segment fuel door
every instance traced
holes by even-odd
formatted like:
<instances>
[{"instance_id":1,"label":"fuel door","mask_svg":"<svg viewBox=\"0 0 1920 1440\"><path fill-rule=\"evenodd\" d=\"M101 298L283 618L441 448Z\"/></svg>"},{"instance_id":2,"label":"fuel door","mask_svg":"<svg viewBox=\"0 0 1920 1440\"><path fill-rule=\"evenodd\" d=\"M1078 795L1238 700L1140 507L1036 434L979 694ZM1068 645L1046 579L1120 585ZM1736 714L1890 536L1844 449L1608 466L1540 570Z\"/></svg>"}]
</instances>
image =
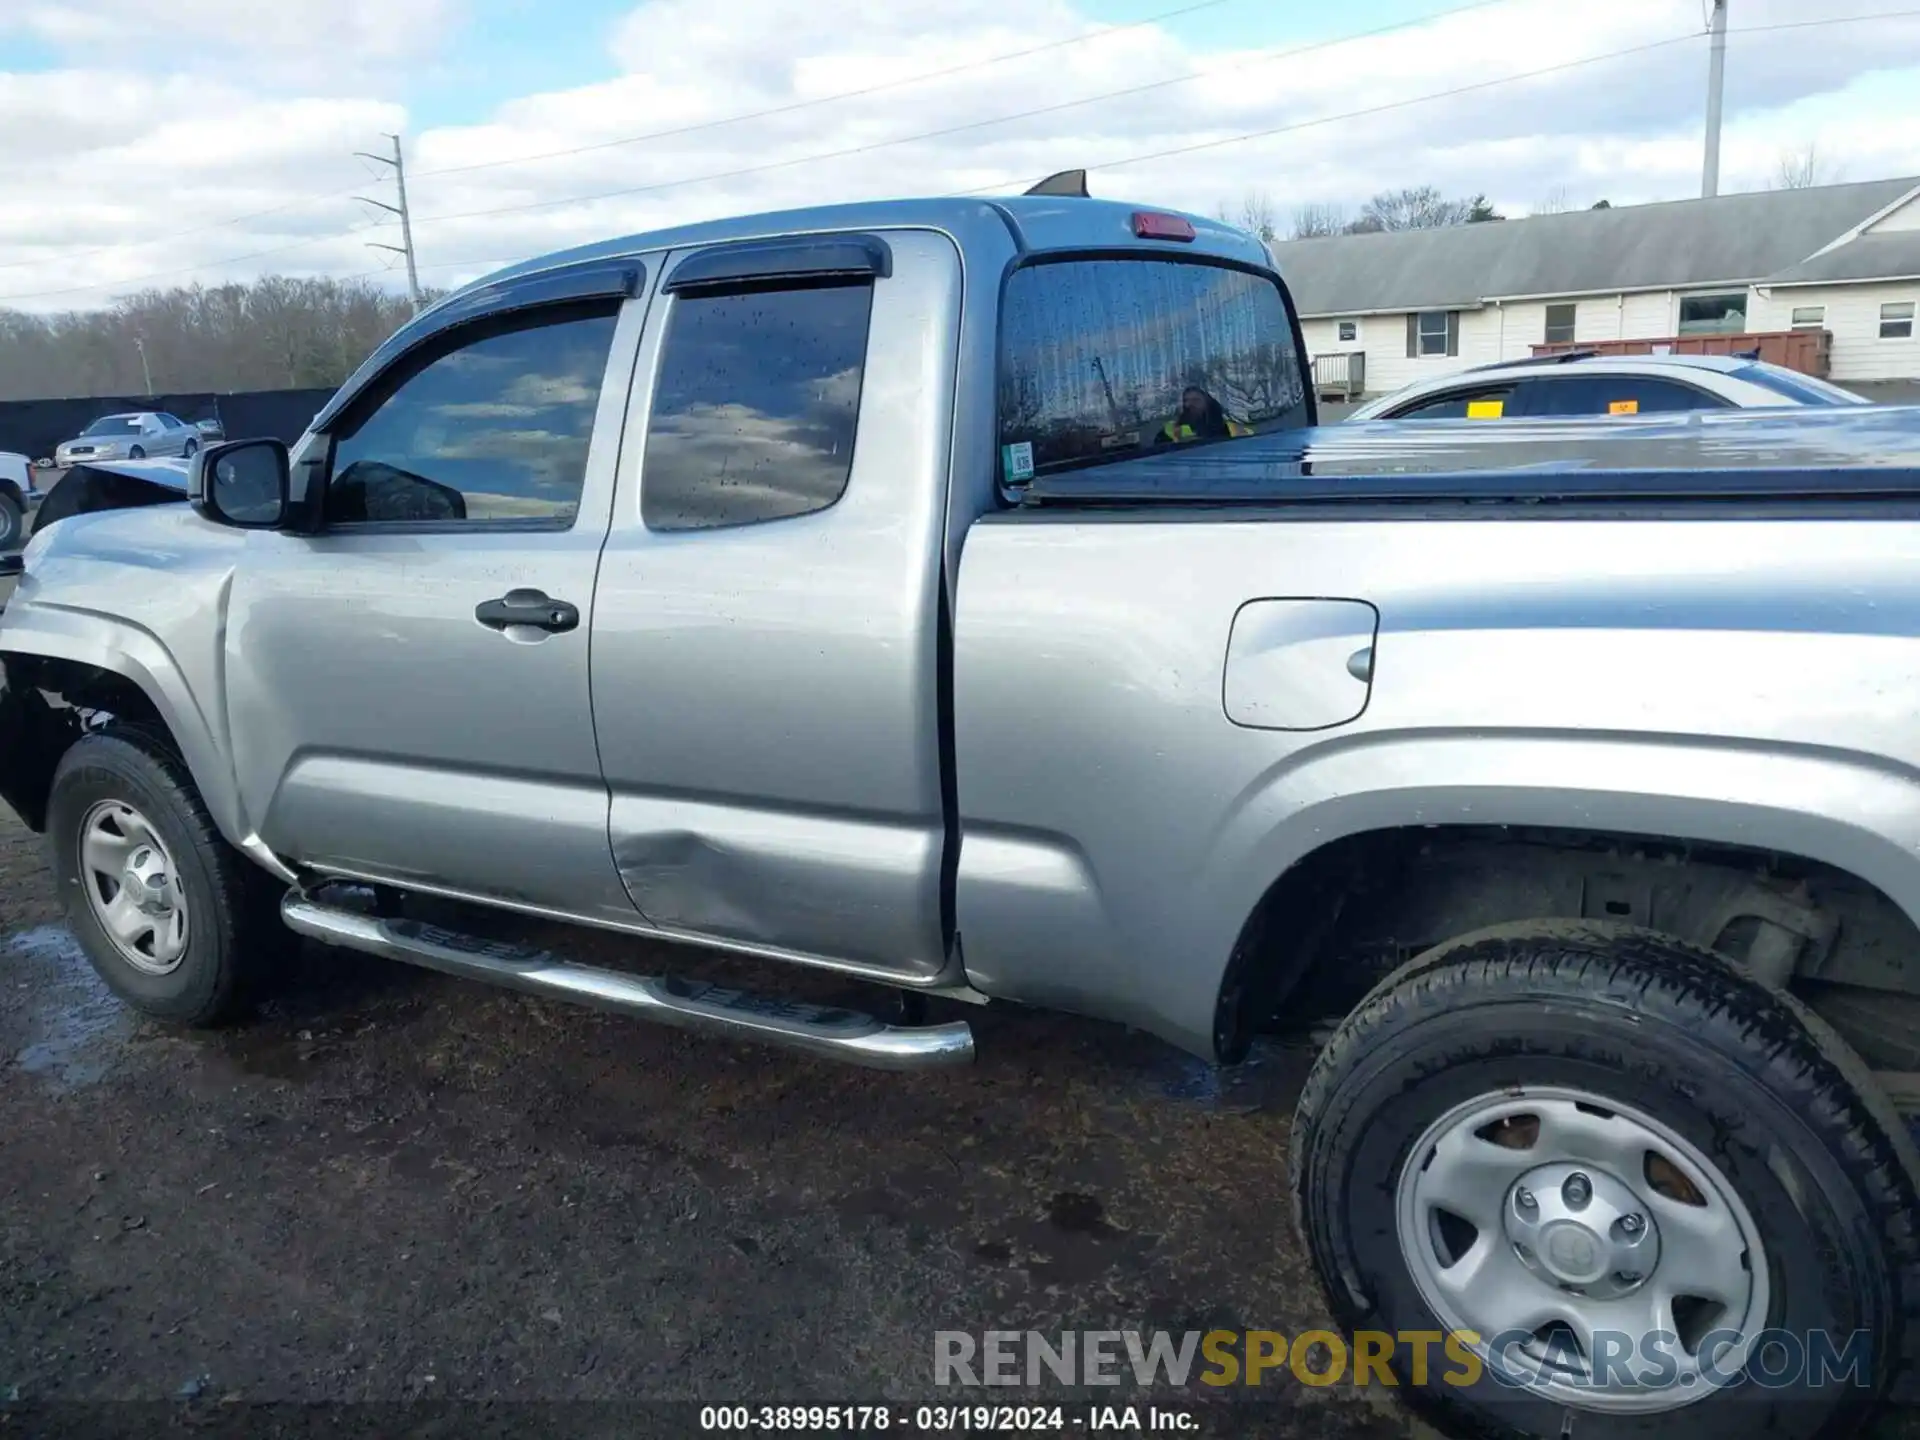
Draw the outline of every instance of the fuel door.
<instances>
[{"instance_id":1,"label":"fuel door","mask_svg":"<svg viewBox=\"0 0 1920 1440\"><path fill-rule=\"evenodd\" d=\"M1223 699L1226 715L1234 724L1250 728L1295 731L1321 730L1352 722L1364 712L1370 695L1379 612L1363 600L1323 598L1275 598L1249 601L1240 607L1231 626L1224 672Z\"/></svg>"}]
</instances>

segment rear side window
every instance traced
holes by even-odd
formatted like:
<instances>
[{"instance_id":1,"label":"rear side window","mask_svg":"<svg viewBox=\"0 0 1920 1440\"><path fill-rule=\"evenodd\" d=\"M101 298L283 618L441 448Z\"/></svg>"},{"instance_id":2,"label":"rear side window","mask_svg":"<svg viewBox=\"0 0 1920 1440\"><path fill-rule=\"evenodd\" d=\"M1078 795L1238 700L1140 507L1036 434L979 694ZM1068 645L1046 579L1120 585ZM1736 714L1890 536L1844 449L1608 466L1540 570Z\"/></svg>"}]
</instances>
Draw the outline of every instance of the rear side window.
<instances>
[{"instance_id":1,"label":"rear side window","mask_svg":"<svg viewBox=\"0 0 1920 1440\"><path fill-rule=\"evenodd\" d=\"M874 286L864 283L681 293L672 302L649 425L642 478L642 519L653 530L709 529L782 519L824 510L839 501L850 478Z\"/></svg>"},{"instance_id":2,"label":"rear side window","mask_svg":"<svg viewBox=\"0 0 1920 1440\"><path fill-rule=\"evenodd\" d=\"M1633 376L1585 375L1530 380L1526 385L1525 414L1538 417L1596 416L1665 413L1724 408L1728 402L1705 391L1671 381Z\"/></svg>"},{"instance_id":3,"label":"rear side window","mask_svg":"<svg viewBox=\"0 0 1920 1440\"><path fill-rule=\"evenodd\" d=\"M1273 280L1250 272L1202 263L1153 259L1085 259L1034 264L1015 271L1005 285L1001 326L999 432L1002 479L1018 485L1039 474L1127 458L1160 448L1233 439L1307 423L1306 391L1287 305Z\"/></svg>"},{"instance_id":4,"label":"rear side window","mask_svg":"<svg viewBox=\"0 0 1920 1440\"><path fill-rule=\"evenodd\" d=\"M1509 385L1453 390L1394 412L1390 419L1447 419L1454 418L1499 419L1510 413L1513 387Z\"/></svg>"}]
</instances>

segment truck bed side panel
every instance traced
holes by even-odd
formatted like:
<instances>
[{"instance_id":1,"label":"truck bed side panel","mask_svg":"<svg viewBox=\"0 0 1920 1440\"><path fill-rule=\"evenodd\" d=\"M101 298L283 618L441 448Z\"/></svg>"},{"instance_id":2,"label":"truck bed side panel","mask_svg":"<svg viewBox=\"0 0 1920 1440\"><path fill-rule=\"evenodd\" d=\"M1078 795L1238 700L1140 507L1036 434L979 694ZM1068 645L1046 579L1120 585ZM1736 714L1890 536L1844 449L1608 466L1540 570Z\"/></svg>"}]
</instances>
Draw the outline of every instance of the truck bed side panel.
<instances>
[{"instance_id":1,"label":"truck bed side panel","mask_svg":"<svg viewBox=\"0 0 1920 1440\"><path fill-rule=\"evenodd\" d=\"M1458 823L1568 825L1772 847L1841 866L1878 886L1920 920L1920 521L1873 518L1812 520L1695 519L1429 520L1228 519L1224 512L1164 510L1133 518L1065 513L998 516L973 527L962 568L956 634L956 757L962 829L957 908L970 981L987 992L1127 1020L1208 1054L1219 982L1241 928L1265 889L1293 863L1339 836L1385 827ZM1331 669L1326 694L1371 674L1363 705L1329 709L1302 665ZM1255 609L1262 627L1235 641L1235 675L1226 664L1237 613L1258 600L1303 602ZM1380 616L1370 655L1350 607L1314 607L1327 600L1368 603Z\"/></svg>"}]
</instances>

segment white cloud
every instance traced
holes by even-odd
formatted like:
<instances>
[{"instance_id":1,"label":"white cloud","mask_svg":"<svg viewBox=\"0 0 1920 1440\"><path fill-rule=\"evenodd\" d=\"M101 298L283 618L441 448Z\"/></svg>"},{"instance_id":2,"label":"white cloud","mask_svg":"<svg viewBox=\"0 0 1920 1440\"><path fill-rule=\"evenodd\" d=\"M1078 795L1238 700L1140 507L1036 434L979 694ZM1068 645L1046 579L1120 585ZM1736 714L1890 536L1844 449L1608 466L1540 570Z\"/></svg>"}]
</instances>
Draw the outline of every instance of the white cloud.
<instances>
[{"instance_id":1,"label":"white cloud","mask_svg":"<svg viewBox=\"0 0 1920 1440\"><path fill-rule=\"evenodd\" d=\"M857 0L817 7L780 0L658 0L639 6L609 39L613 79L509 100L482 123L427 129L408 138L423 279L447 284L502 259L687 220L829 200L956 191L1091 164L1095 192L1207 210L1252 189L1270 192L1282 217L1309 200L1355 205L1376 189L1423 183L1489 196L1512 214L1560 191L1573 204L1678 197L1697 188L1706 50L1697 0L1512 0L1308 55L1193 48L1191 34L1137 27L1009 62L825 104L804 104L1082 35L1094 26L1069 0L1042 0L1015 13L998 0ZM187 0L167 8L167 27L184 36L242 35L269 57L257 86L235 65L189 79L191 58L169 77L88 48L85 71L1 78L0 301L42 308L102 302L141 275L209 267L154 282L283 271L357 273L382 263L364 244L391 232L339 233L382 217L342 196L160 243L83 254L351 186L384 187L386 178L348 156L404 123L404 83L379 62L444 43L458 0ZM1782 149L1811 140L1852 179L1920 173L1920 120L1914 101L1857 100L1874 71L1920 72L1920 18L1735 34L1730 46L1723 184L1731 190L1766 183ZM68 0L29 11L24 28L51 39L63 24L148 25L152 0ZM1829 18L1825 0L1744 0L1736 30ZM1414 98L1684 36L1641 54L1411 105ZM360 55L363 69L297 64L293 39L321 33L328 57ZM1000 124L976 123L1131 87L1141 93ZM447 174L468 166L585 146L582 154ZM744 111L804 106L742 123L688 130ZM1167 149L1189 153L1102 169L1108 163ZM1266 139L1193 149L1253 131L1277 131ZM946 136L895 145L903 136L969 126ZM1346 24L1366 28L1368 7L1354 5ZM639 192L579 203L549 203L613 191ZM609 140L679 130L626 145ZM1224 10L1214 33L1234 33Z\"/></svg>"}]
</instances>

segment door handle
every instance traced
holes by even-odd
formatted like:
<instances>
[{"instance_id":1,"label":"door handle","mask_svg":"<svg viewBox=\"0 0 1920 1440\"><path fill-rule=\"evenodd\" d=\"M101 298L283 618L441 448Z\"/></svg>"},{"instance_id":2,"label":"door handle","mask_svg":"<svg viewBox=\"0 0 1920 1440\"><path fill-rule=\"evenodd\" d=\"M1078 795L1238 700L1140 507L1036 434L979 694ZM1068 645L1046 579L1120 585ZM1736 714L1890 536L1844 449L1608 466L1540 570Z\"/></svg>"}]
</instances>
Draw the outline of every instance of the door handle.
<instances>
[{"instance_id":1,"label":"door handle","mask_svg":"<svg viewBox=\"0 0 1920 1440\"><path fill-rule=\"evenodd\" d=\"M580 616L577 607L567 601L552 599L538 589L516 588L502 597L483 602L475 608L475 617L482 625L502 631L514 626L527 626L555 633L563 633L577 628Z\"/></svg>"}]
</instances>

